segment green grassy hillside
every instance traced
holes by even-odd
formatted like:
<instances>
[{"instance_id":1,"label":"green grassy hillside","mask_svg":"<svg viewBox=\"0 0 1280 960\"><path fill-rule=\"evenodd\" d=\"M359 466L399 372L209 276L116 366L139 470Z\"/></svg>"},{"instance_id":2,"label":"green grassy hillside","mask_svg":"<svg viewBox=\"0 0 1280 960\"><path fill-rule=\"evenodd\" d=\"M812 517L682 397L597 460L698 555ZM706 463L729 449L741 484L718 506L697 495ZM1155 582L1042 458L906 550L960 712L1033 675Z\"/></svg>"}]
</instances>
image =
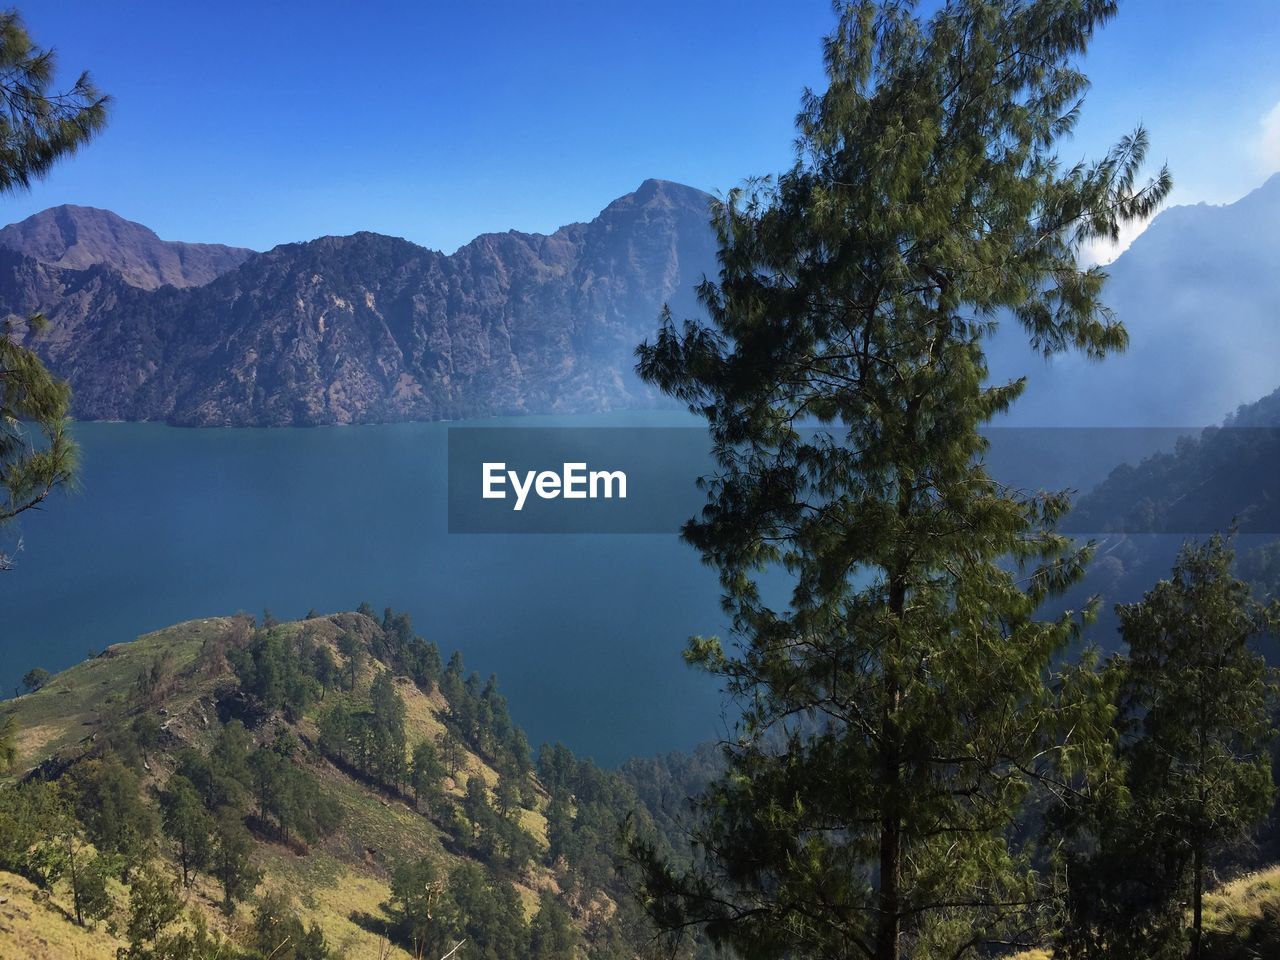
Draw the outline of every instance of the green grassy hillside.
<instances>
[{"instance_id":1,"label":"green grassy hillside","mask_svg":"<svg viewBox=\"0 0 1280 960\"><path fill-rule=\"evenodd\" d=\"M327 956L383 958L428 955L434 943L466 938L458 957L622 957L643 955L649 942L611 861L615 829L634 796L620 779L574 759L562 748L544 752L542 766L555 768L555 788L546 787L493 682L466 675L458 656L442 667L435 648L412 635L406 618L363 611L260 627L244 616L187 622L117 645L51 678L34 692L0 704L0 722L11 717L14 754L0 797L0 956L109 958L132 943L136 956L266 956L263 913L283 903L304 929L320 931ZM250 859L257 881L225 908L225 892L212 867L197 867L184 885L178 843L167 806L177 783L216 770L236 734L248 763L234 804L208 803L210 815L231 809L253 838ZM190 930L202 921L222 944L203 953L160 952L162 938L129 937L139 874L162 875L183 907L170 931ZM23 799L50 785L71 818L9 845L6 864L5 829L19 832ZM114 864L99 917L76 920L71 862ZM101 823L120 788L151 825L144 838ZM392 889L394 877L414 866L433 878L424 901ZM34 852L43 845L67 862L46 874ZM269 776L298 787L282 801ZM415 777L415 747L430 759ZM318 827L297 812L315 805ZM515 932L500 944L496 930Z\"/></svg>"}]
</instances>

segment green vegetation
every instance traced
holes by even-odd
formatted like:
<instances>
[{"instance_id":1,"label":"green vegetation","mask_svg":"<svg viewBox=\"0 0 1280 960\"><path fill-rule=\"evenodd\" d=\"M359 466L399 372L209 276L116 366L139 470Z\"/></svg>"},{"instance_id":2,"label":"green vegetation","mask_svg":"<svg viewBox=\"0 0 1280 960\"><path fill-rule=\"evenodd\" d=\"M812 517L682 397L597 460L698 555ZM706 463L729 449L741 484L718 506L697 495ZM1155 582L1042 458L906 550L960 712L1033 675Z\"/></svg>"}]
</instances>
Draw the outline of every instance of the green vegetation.
<instances>
[{"instance_id":1,"label":"green vegetation","mask_svg":"<svg viewBox=\"0 0 1280 960\"><path fill-rule=\"evenodd\" d=\"M1224 528L1234 522L1241 533L1273 534L1280 529L1280 513L1273 491L1273 479L1280 467L1280 389L1256 402L1242 407L1218 426L1205 429L1199 435L1180 437L1173 450L1151 456L1136 465L1123 464L1102 483L1082 499L1072 518L1072 528L1091 532L1184 534L1188 531Z\"/></svg>"},{"instance_id":2,"label":"green vegetation","mask_svg":"<svg viewBox=\"0 0 1280 960\"><path fill-rule=\"evenodd\" d=\"M381 620L344 614L263 628L242 617L183 624L108 650L5 706L18 781L0 787L0 882L19 897L18 942L73 944L86 956L128 957L413 956L466 941L467 956L556 958L709 957L712 935L660 941L631 894L633 878L618 860L617 839L625 827L648 859L685 878L708 861L685 844L684 799L717 785L741 748L629 762L620 774L604 771L560 745L542 747L532 763L493 678L483 682L455 655L429 685L393 670L372 649L404 664L430 662L431 656L394 656L396 643L430 646L412 634L389 641ZM1132 653L1095 672L1085 663L1069 672L1075 696L1056 690L1054 702L1096 752L1043 770L1046 780L1012 825L1046 894L1032 935L1060 957L1157 957L1156 944L1188 944L1197 843L1203 841L1202 861L1221 871L1249 861L1238 843L1264 815L1272 793L1263 742L1269 681L1247 645L1270 621L1231 570L1229 545L1217 540L1188 551L1173 578L1123 614ZM1242 957L1272 936L1280 898L1257 884L1244 904L1209 895L1203 908L1202 958ZM327 649L340 675L321 699L322 649ZM353 684L342 636L362 642ZM1216 746L1207 766L1186 738ZM1117 927L1138 947L1118 955ZM346 736L334 738L332 717L346 717ZM1136 878L1152 893L1145 901L1129 886ZM1201 797L1209 819L1193 817Z\"/></svg>"},{"instance_id":3,"label":"green vegetation","mask_svg":"<svg viewBox=\"0 0 1280 960\"><path fill-rule=\"evenodd\" d=\"M686 657L720 677L745 708L741 729L726 753L728 770L702 794L692 839L703 859L686 871L637 842L651 914L670 930L700 925L714 942L753 957L974 957L1034 939L1049 891L1032 843L1017 830L1051 765L1093 751L1100 725L1085 723L1055 665L1091 615L1091 609L1044 618L1039 608L1081 578L1089 555L1056 530L1066 496L1024 493L995 484L984 468L982 427L1016 402L1025 382L989 383L985 349L1001 315L1022 329L1036 355L1077 351L1096 359L1126 346L1125 331L1100 300L1105 273L1078 265L1080 243L1149 217L1171 187L1167 172L1138 183L1148 141L1140 128L1096 162L1063 169L1055 152L1075 127L1086 80L1076 62L1115 4L961 0L924 19L911 5L845 3L825 48L828 88L807 96L798 121L798 160L775 181L756 182L713 207L721 272L699 290L711 322L665 320L658 338L638 349L641 376L707 420L718 464L705 508L683 533L719 573L740 652L697 638ZM758 576L769 568L785 568L795 586L783 609L762 597Z\"/></svg>"},{"instance_id":4,"label":"green vegetation","mask_svg":"<svg viewBox=\"0 0 1280 960\"><path fill-rule=\"evenodd\" d=\"M439 757L439 750L430 742L424 740L414 747L410 765L410 781L413 787L415 804L420 808L424 808L429 812L433 805L439 803L443 796L443 784L446 774L445 768Z\"/></svg>"},{"instance_id":5,"label":"green vegetation","mask_svg":"<svg viewBox=\"0 0 1280 960\"><path fill-rule=\"evenodd\" d=\"M1218 536L1203 544L1184 547L1171 578L1155 585L1141 601L1118 610L1128 653L1109 664L1117 736L1110 755L1080 784L1050 828L1067 839L1061 854L1068 887L1065 914L1056 954L1069 959L1128 955L1164 958L1215 956L1204 939L1203 899L1209 863L1238 847L1265 820L1276 799L1269 746L1275 737L1275 684L1263 658L1251 646L1280 622L1251 596L1248 584L1232 575L1234 554L1226 540ZM1189 926L1183 907L1190 903Z\"/></svg>"},{"instance_id":6,"label":"green vegetation","mask_svg":"<svg viewBox=\"0 0 1280 960\"><path fill-rule=\"evenodd\" d=\"M1084 576L1093 550L1062 533L1068 496L1006 489L986 472L982 428L1013 405L1025 382L989 383L987 344L1001 323L1018 326L1035 353L1103 357L1126 346L1126 333L1101 300L1105 273L1078 264L1082 244L1148 218L1171 188L1167 171L1138 184L1148 143L1140 128L1096 163L1059 164L1088 83L1076 64L1117 7L1111 0L954 0L924 19L910 3L846 2L825 48L829 87L804 99L796 164L776 181L757 181L714 207L721 271L699 289L710 322L673 322L638 350L640 375L708 420L718 465L705 508L683 533L718 571L738 647L695 637L686 658L719 677L743 707L739 730L719 751L632 762L615 774L552 744L533 754L497 685L417 635L407 615L371 608L298 622L242 616L182 624L116 647L57 676L33 667L0 727L0 885L21 895L22 915L0 912L6 938L132 960L313 960L356 955L554 960L696 957L976 960L1024 950L1063 960L1232 960L1274 954L1280 941L1280 880L1272 871L1205 894L1215 870L1242 872L1251 838L1275 845L1275 683L1257 646L1275 635L1280 612L1259 602L1278 582L1275 545L1236 561L1230 539L1185 546L1171 576L1116 613L1128 652L1107 661L1081 647L1099 602L1056 612ZM104 101L83 78L65 97L45 96L52 65L11 14L1 16L0 191L24 185L101 126ZM71 479L75 452L64 432L68 393L5 328L0 329L0 528ZM1187 489L1271 454L1213 433L1111 480L1091 509L1118 524L1178 518ZM782 570L791 580L786 604L766 599L761 580ZM1156 499L1134 502L1138 474L1162 480ZM1249 520L1275 513L1265 490Z\"/></svg>"},{"instance_id":7,"label":"green vegetation","mask_svg":"<svg viewBox=\"0 0 1280 960\"><path fill-rule=\"evenodd\" d=\"M262 956L287 960L325 960L331 955L322 931L315 923L306 929L296 916L290 903L279 894L267 894L254 911L254 945Z\"/></svg>"},{"instance_id":8,"label":"green vegetation","mask_svg":"<svg viewBox=\"0 0 1280 960\"><path fill-rule=\"evenodd\" d=\"M171 880L159 873L146 868L134 879L129 889L127 931L128 947L121 947L117 954L118 960L212 960L227 954L227 946L220 937L210 934L204 917L198 913L185 916ZM274 953L269 949L250 955L268 957ZM314 954L318 960L324 960L326 953Z\"/></svg>"},{"instance_id":9,"label":"green vegetation","mask_svg":"<svg viewBox=\"0 0 1280 960\"><path fill-rule=\"evenodd\" d=\"M1129 651L1121 697L1122 715L1142 731L1126 748L1132 794L1147 802L1143 817L1164 843L1189 856L1192 911L1192 957L1201 956L1202 902L1208 858L1215 848L1239 837L1265 817L1275 799L1268 746L1277 733L1267 712L1277 691L1263 658L1249 646L1280 622L1251 598L1248 585L1231 574L1234 554L1219 537L1201 547L1185 547L1171 580L1161 582L1139 603L1121 610L1122 630Z\"/></svg>"},{"instance_id":10,"label":"green vegetation","mask_svg":"<svg viewBox=\"0 0 1280 960\"><path fill-rule=\"evenodd\" d=\"M235 901L245 899L253 892L261 878L261 873L252 866L250 857L253 847L253 840L242 819L231 806L221 806L216 811L213 835L213 855L211 859L211 873L217 880L223 892L223 910L229 914L233 912Z\"/></svg>"},{"instance_id":11,"label":"green vegetation","mask_svg":"<svg viewBox=\"0 0 1280 960\"><path fill-rule=\"evenodd\" d=\"M194 871L206 869L212 858L214 821L191 781L180 773L174 773L159 795L165 834L173 843L184 886L190 886Z\"/></svg>"},{"instance_id":12,"label":"green vegetation","mask_svg":"<svg viewBox=\"0 0 1280 960\"><path fill-rule=\"evenodd\" d=\"M6 717L0 723L0 773L4 773L13 765L17 755L17 723L12 715Z\"/></svg>"},{"instance_id":13,"label":"green vegetation","mask_svg":"<svg viewBox=\"0 0 1280 960\"><path fill-rule=\"evenodd\" d=\"M492 677L484 682L455 655L444 668L435 647L414 634L408 618L391 612L376 619L353 613L264 627L243 616L182 624L116 647L51 679L41 688L7 704L17 781L0 784L0 877L22 877L49 902L21 924L22 936L50 940L42 925L57 927L58 902L87 938L101 932L128 958L406 956L467 940L467 956L557 959L644 957L658 949L614 857L616 839L628 817L663 850L670 850L624 778L579 761L563 747L545 748L546 787ZM60 931L61 942L82 942Z\"/></svg>"},{"instance_id":14,"label":"green vegetation","mask_svg":"<svg viewBox=\"0 0 1280 960\"><path fill-rule=\"evenodd\" d=\"M443 956L460 941L467 940L480 946L472 954L492 960L525 955L526 925L519 899L511 884L499 878L487 878L482 870L471 864L461 866L445 881L431 861L426 859L400 866L395 872L392 883L394 906L392 928L397 938L412 944L414 956Z\"/></svg>"},{"instance_id":15,"label":"green vegetation","mask_svg":"<svg viewBox=\"0 0 1280 960\"><path fill-rule=\"evenodd\" d=\"M290 643L276 627L272 626L255 633L249 645L231 652L230 659L243 693L256 701L263 710L284 709L291 720L301 716L320 693L320 683L309 670L312 665L309 657L303 656L305 635L300 635L298 644Z\"/></svg>"},{"instance_id":16,"label":"green vegetation","mask_svg":"<svg viewBox=\"0 0 1280 960\"><path fill-rule=\"evenodd\" d=\"M100 757L87 760L75 766L59 781L71 803L76 821L83 826L89 840L100 850L118 855L126 864L140 861L156 833L156 818L152 807L142 800L140 778L111 751Z\"/></svg>"}]
</instances>

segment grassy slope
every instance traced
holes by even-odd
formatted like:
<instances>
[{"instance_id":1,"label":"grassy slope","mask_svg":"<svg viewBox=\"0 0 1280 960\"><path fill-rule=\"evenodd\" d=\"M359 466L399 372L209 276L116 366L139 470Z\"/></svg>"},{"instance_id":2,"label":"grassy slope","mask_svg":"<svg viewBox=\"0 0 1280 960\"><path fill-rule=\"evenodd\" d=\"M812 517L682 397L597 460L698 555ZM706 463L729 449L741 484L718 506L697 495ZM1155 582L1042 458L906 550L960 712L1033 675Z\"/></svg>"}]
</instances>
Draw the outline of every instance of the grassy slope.
<instances>
[{"instance_id":1,"label":"grassy slope","mask_svg":"<svg viewBox=\"0 0 1280 960\"><path fill-rule=\"evenodd\" d=\"M1205 896L1204 921L1206 931L1230 935L1241 941L1247 938L1250 927L1260 919L1265 905L1280 906L1280 867L1274 867L1237 878ZM1051 960L1052 954L1047 951L1037 950L1018 954L1013 960Z\"/></svg>"},{"instance_id":2,"label":"grassy slope","mask_svg":"<svg viewBox=\"0 0 1280 960\"><path fill-rule=\"evenodd\" d=\"M93 728L123 705L140 672L149 669L154 660L166 650L171 653L175 670L188 669L206 640L230 629L230 618L215 618L184 623L148 634L132 642L113 645L95 657L54 676L41 690L0 704L0 714L14 714L19 725L18 756L14 772L24 772L47 757L76 753L93 736ZM176 692L168 709L172 712L184 711L209 690L205 684L187 686Z\"/></svg>"},{"instance_id":3,"label":"grassy slope","mask_svg":"<svg viewBox=\"0 0 1280 960\"><path fill-rule=\"evenodd\" d=\"M460 859L443 848L439 828L404 803L358 783L329 763L312 756L307 768L342 805L344 819L338 831L301 855L282 844L260 843L254 856L265 877L258 891L279 890L295 900L304 923L318 922L331 946L352 958L407 958L408 954L385 944L351 919L358 913L381 916L381 905L389 898L389 866L402 858L430 853L445 865ZM189 743L206 749L217 727L213 715L213 689L228 678L195 670L203 643L234 631L234 618L214 618L179 624L109 648L103 654L60 673L39 691L0 704L0 716L11 712L19 724L18 759L12 774L21 775L49 758L76 756L92 743L96 728L121 710L136 681L166 649L177 675L160 716L171 739L163 755L151 757L151 782L163 784L172 765L168 754ZM0 872L0 931L0 958L12 955L39 958L111 958L121 942L107 934L107 922L90 932L75 925L58 897L45 904L29 882ZM441 717L449 707L438 690L427 696L406 678L397 678L397 690L405 701L408 742L437 738L445 730ZM250 910L242 905L230 924L217 912L218 893L202 879L188 899L202 910L213 928L228 931L247 922ZM539 889L559 889L552 871L535 863L516 887L529 916L536 910ZM478 775L492 788L499 775L478 755L468 753L456 780L446 780L446 789L456 797L464 796L467 778ZM335 618L324 617L285 626L293 631L307 625L316 641L334 646L343 628ZM540 794L536 811L522 811L521 825L546 849L545 796ZM297 733L315 742L317 712L347 694L332 693L295 727ZM361 674L354 696L365 695L377 664L371 660ZM273 737L278 718L265 724L254 736L264 741ZM121 894L113 921L123 929L125 898ZM360 617L355 622L367 636L375 624Z\"/></svg>"},{"instance_id":4,"label":"grassy slope","mask_svg":"<svg viewBox=\"0 0 1280 960\"><path fill-rule=\"evenodd\" d=\"M1243 939L1252 925L1261 918L1264 905L1280 906L1280 867L1275 867L1243 876L1225 885L1205 898L1204 929Z\"/></svg>"},{"instance_id":5,"label":"grassy slope","mask_svg":"<svg viewBox=\"0 0 1280 960\"><path fill-rule=\"evenodd\" d=\"M61 896L47 901L29 881L0 870L0 956L7 959L28 958L32 960L94 960L114 957L116 948L125 944L102 929L88 931L74 923L69 912L70 904Z\"/></svg>"}]
</instances>

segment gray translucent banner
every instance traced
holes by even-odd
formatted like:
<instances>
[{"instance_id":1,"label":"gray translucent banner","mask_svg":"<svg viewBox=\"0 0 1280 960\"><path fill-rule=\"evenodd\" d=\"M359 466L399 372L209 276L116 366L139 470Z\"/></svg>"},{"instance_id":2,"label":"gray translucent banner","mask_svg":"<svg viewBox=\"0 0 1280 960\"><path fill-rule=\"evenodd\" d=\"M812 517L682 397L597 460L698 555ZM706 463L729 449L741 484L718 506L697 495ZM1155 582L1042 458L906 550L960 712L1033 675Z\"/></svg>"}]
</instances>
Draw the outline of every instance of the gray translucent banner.
<instances>
[{"instance_id":1,"label":"gray translucent banner","mask_svg":"<svg viewBox=\"0 0 1280 960\"><path fill-rule=\"evenodd\" d=\"M985 458L990 473L1002 483L1027 492L1072 490L1076 506L1062 528L1079 535L1110 533L1204 535L1236 525L1242 534L1280 533L1280 428L1237 427L1196 430L1169 428L994 428L985 431L990 445ZM448 521L450 533L673 533L706 502L697 479L716 473L707 433L698 427L466 427L448 430Z\"/></svg>"}]
</instances>

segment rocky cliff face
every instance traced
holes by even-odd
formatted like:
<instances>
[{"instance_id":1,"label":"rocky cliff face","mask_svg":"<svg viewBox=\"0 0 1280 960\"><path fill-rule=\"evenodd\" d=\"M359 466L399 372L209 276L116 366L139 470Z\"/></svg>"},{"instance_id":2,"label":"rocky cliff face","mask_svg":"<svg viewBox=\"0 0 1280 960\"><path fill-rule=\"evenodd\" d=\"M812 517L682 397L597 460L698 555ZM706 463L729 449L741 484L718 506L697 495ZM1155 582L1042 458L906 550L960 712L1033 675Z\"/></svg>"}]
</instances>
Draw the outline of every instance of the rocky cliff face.
<instances>
[{"instance_id":1,"label":"rocky cliff face","mask_svg":"<svg viewBox=\"0 0 1280 960\"><path fill-rule=\"evenodd\" d=\"M46 256L0 249L0 316L44 313L50 325L28 340L74 388L76 415L93 419L160 420L186 425L299 425L455 418L530 412L582 412L655 402L632 373L634 345L653 332L663 302L686 314L695 308L693 286L715 270L715 244L708 222L706 194L677 184L647 180L637 191L614 202L590 223L569 225L548 236L515 233L483 235L448 257L400 239L367 233L287 245L253 256L202 285L152 287L131 281L105 244L99 261L78 269Z\"/></svg>"},{"instance_id":2,"label":"rocky cliff face","mask_svg":"<svg viewBox=\"0 0 1280 960\"><path fill-rule=\"evenodd\" d=\"M110 267L131 285L150 290L166 284L181 288L201 285L236 267L255 252L251 250L215 244L187 243L161 240L152 230L105 210L71 205L65 205L49 209L0 230L0 246L22 253L42 263L80 271L99 264Z\"/></svg>"}]
</instances>

